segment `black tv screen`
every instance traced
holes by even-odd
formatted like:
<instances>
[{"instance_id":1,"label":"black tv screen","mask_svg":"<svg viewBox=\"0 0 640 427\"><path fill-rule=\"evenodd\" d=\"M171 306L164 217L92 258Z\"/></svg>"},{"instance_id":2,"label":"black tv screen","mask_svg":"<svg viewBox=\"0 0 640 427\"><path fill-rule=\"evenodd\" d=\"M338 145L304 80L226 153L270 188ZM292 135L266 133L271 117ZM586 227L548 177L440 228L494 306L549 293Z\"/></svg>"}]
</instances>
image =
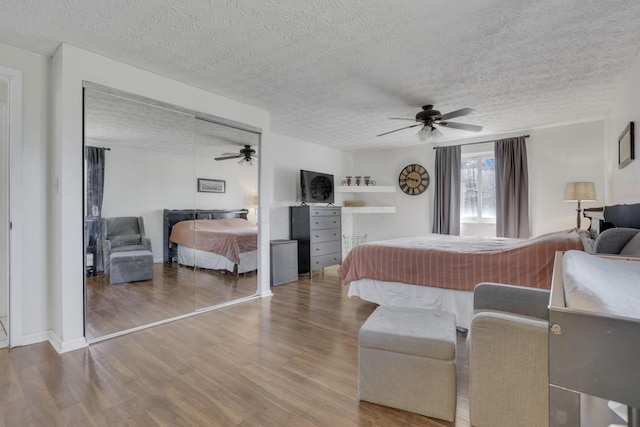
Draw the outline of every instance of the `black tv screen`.
<instances>
[{"instance_id":1,"label":"black tv screen","mask_svg":"<svg viewBox=\"0 0 640 427\"><path fill-rule=\"evenodd\" d=\"M334 178L332 174L321 173L304 170L300 170L301 196L303 203L334 203Z\"/></svg>"}]
</instances>

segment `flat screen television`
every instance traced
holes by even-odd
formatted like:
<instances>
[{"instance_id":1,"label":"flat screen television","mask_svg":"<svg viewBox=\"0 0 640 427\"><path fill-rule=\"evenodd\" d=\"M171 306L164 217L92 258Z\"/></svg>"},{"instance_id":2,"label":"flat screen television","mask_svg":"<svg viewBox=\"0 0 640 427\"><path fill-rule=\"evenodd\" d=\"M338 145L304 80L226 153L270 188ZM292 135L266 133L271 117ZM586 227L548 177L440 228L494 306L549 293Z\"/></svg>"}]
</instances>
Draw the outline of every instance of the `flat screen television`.
<instances>
[{"instance_id":1,"label":"flat screen television","mask_svg":"<svg viewBox=\"0 0 640 427\"><path fill-rule=\"evenodd\" d=\"M334 203L334 176L330 174L316 172L304 170L300 170L301 196L303 203Z\"/></svg>"}]
</instances>

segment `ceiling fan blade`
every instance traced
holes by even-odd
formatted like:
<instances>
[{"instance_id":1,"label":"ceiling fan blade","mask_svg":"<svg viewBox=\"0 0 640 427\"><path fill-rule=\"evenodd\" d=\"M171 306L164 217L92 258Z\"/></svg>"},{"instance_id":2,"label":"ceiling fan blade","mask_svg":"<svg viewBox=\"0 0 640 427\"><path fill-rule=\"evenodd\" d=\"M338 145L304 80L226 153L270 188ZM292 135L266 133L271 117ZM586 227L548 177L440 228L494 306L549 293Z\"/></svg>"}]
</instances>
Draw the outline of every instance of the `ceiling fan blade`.
<instances>
[{"instance_id":1,"label":"ceiling fan blade","mask_svg":"<svg viewBox=\"0 0 640 427\"><path fill-rule=\"evenodd\" d=\"M242 157L244 157L243 156L239 154L234 154L236 155L232 155L221 157L217 157L213 159L215 160L219 160L236 159Z\"/></svg>"},{"instance_id":2,"label":"ceiling fan blade","mask_svg":"<svg viewBox=\"0 0 640 427\"><path fill-rule=\"evenodd\" d=\"M475 110L471 108L464 108L462 109L461 109L444 114L438 119L441 120L447 120L447 119L459 117L464 116L471 114L475 112Z\"/></svg>"},{"instance_id":3,"label":"ceiling fan blade","mask_svg":"<svg viewBox=\"0 0 640 427\"><path fill-rule=\"evenodd\" d=\"M484 128L481 126L473 125L461 123L451 122L439 122L435 124L442 126L457 129L469 131L474 132L478 132L482 130Z\"/></svg>"},{"instance_id":4,"label":"ceiling fan blade","mask_svg":"<svg viewBox=\"0 0 640 427\"><path fill-rule=\"evenodd\" d=\"M389 118L389 120L403 120L414 121L415 123L416 119L412 118Z\"/></svg>"},{"instance_id":5,"label":"ceiling fan blade","mask_svg":"<svg viewBox=\"0 0 640 427\"><path fill-rule=\"evenodd\" d=\"M377 137L378 137L392 133L402 130L415 127L418 126L424 126L424 124L423 123L420 123L416 124L408 126L390 131L377 135Z\"/></svg>"}]
</instances>

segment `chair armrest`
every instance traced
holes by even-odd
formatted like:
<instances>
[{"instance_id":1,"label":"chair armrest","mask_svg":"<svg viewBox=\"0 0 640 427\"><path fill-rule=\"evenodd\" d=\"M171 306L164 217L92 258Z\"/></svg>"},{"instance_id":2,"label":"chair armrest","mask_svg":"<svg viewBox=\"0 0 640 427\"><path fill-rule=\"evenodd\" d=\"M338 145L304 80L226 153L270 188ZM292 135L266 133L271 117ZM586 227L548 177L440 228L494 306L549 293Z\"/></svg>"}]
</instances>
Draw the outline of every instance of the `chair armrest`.
<instances>
[{"instance_id":1,"label":"chair armrest","mask_svg":"<svg viewBox=\"0 0 640 427\"><path fill-rule=\"evenodd\" d=\"M470 420L473 426L497 426L518 425L537 426L548 425L548 322L527 317L491 312L483 312L475 315L472 320L467 341L469 368L469 388Z\"/></svg>"},{"instance_id":2,"label":"chair armrest","mask_svg":"<svg viewBox=\"0 0 640 427\"><path fill-rule=\"evenodd\" d=\"M149 251L152 251L151 242L150 238L146 237L147 236L142 236L141 239L141 244L146 247Z\"/></svg>"},{"instance_id":3,"label":"chair armrest","mask_svg":"<svg viewBox=\"0 0 640 427\"><path fill-rule=\"evenodd\" d=\"M633 228L611 228L600 233L595 242L595 253L614 254L619 254L626 245L640 230Z\"/></svg>"},{"instance_id":4,"label":"chair armrest","mask_svg":"<svg viewBox=\"0 0 640 427\"><path fill-rule=\"evenodd\" d=\"M475 287L473 297L473 303L474 311L498 311L528 316L544 320L548 320L548 306L550 295L550 291L541 289L510 285L493 283L480 283Z\"/></svg>"}]
</instances>

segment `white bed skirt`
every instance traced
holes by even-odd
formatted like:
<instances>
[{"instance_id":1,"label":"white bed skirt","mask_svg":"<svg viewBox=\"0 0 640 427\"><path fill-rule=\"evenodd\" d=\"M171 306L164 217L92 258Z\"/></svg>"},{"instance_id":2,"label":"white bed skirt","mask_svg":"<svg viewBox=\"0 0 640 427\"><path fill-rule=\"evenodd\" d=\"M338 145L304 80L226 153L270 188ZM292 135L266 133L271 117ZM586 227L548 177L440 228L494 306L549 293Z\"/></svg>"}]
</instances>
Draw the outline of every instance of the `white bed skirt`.
<instances>
[{"instance_id":1,"label":"white bed skirt","mask_svg":"<svg viewBox=\"0 0 640 427\"><path fill-rule=\"evenodd\" d=\"M473 292L447 289L394 282L387 282L369 279L365 278L351 282L349 286L348 297L357 296L364 300L376 303L380 305L406 307L425 308L451 312L455 314L457 327L463 328L468 330L473 313Z\"/></svg>"},{"instance_id":2,"label":"white bed skirt","mask_svg":"<svg viewBox=\"0 0 640 427\"><path fill-rule=\"evenodd\" d=\"M185 247L178 244L178 263L182 265L191 266L196 266L202 268L218 270L222 269L234 272L235 263L221 255L206 251ZM240 252L240 262L237 273L243 273L257 270L258 250L246 252Z\"/></svg>"}]
</instances>

